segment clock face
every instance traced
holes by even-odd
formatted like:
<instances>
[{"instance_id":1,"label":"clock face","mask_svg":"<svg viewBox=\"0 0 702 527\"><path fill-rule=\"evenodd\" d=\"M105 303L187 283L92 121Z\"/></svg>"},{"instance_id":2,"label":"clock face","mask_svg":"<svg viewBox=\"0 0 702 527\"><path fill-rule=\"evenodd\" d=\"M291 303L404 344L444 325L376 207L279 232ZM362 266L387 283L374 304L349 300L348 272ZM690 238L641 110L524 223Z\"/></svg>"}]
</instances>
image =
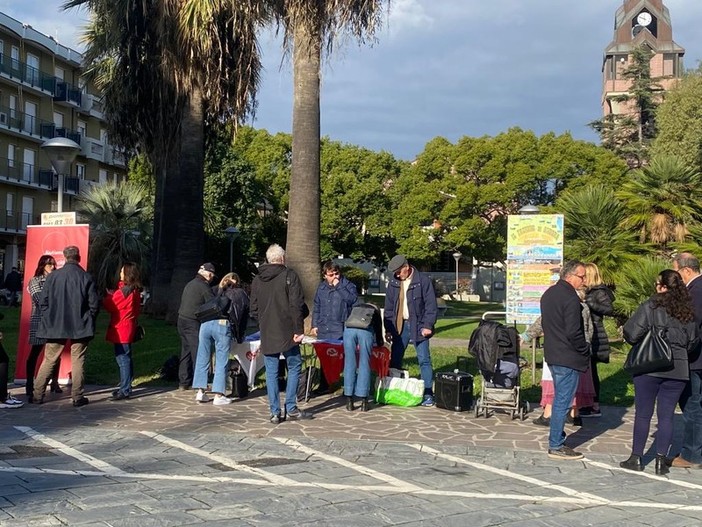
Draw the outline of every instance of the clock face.
<instances>
[{"instance_id":1,"label":"clock face","mask_svg":"<svg viewBox=\"0 0 702 527\"><path fill-rule=\"evenodd\" d=\"M652 21L652 16L650 13L646 12L641 12L637 17L637 23L642 26L648 26Z\"/></svg>"}]
</instances>

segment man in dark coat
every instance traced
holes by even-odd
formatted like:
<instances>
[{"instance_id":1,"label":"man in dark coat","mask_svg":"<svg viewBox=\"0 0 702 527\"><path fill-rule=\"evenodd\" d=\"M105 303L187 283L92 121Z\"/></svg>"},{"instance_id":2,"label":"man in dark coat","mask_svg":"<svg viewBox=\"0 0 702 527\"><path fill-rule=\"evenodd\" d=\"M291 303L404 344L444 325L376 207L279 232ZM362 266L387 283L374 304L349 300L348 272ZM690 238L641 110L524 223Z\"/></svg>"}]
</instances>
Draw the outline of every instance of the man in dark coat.
<instances>
[{"instance_id":1,"label":"man in dark coat","mask_svg":"<svg viewBox=\"0 0 702 527\"><path fill-rule=\"evenodd\" d=\"M186 391L192 385L193 377L193 371L197 356L200 324L195 315L196 311L206 302L215 296L210 284L215 276L215 266L211 263L205 263L199 268L196 276L186 284L182 293L178 314L177 327L179 336L181 340L181 351L179 369L179 388Z\"/></svg>"},{"instance_id":2,"label":"man in dark coat","mask_svg":"<svg viewBox=\"0 0 702 527\"><path fill-rule=\"evenodd\" d=\"M65 262L64 266L48 275L41 294L40 307L42 315L36 337L45 339L44 360L36 376L33 400L42 405L47 384L66 344L70 339L71 347L72 385L70 389L74 407L82 407L90 402L84 395L84 362L88 343L95 335L95 323L100 303L93 278L80 265L81 257L77 246L67 246L63 251Z\"/></svg>"},{"instance_id":3,"label":"man in dark coat","mask_svg":"<svg viewBox=\"0 0 702 527\"><path fill-rule=\"evenodd\" d=\"M548 454L550 458L575 460L584 458L582 454L565 445L565 436L564 427L578 384L580 373L586 371L590 363L590 348L585 339L581 303L576 290L584 287L585 273L584 263L577 261L569 261L564 264L560 274L561 279L543 294L540 301L544 339L544 357L548 364L553 378L554 388L554 398L550 423L549 445Z\"/></svg>"},{"instance_id":4,"label":"man in dark coat","mask_svg":"<svg viewBox=\"0 0 702 527\"><path fill-rule=\"evenodd\" d=\"M386 339L391 342L391 367L401 369L405 351L410 341L414 344L420 369L420 376L424 383L425 389L422 406L434 406L433 385L433 372L429 347L429 340L433 334L437 316L437 303L434 288L430 278L409 264L403 255L396 255L389 261L388 270L393 276L387 285L384 315L384 324L386 332Z\"/></svg>"},{"instance_id":5,"label":"man in dark coat","mask_svg":"<svg viewBox=\"0 0 702 527\"><path fill-rule=\"evenodd\" d=\"M4 283L4 287L9 291L10 295L10 305L14 307L19 306L19 293L22 289L22 278L18 271L17 267L13 267L10 273L6 277Z\"/></svg>"},{"instance_id":6,"label":"man in dark coat","mask_svg":"<svg viewBox=\"0 0 702 527\"><path fill-rule=\"evenodd\" d=\"M683 420L684 424L683 441L680 455L673 459L672 466L683 468L702 468L702 355L698 346L696 353L689 356L689 381L680 399L680 405L683 411ZM695 320L698 326L702 328L702 278L700 278L700 264L699 259L690 253L679 253L673 260L673 269L679 273L686 284L692 300Z\"/></svg>"},{"instance_id":7,"label":"man in dark coat","mask_svg":"<svg viewBox=\"0 0 702 527\"><path fill-rule=\"evenodd\" d=\"M301 283L295 271L285 266L285 250L277 244L272 244L266 252L267 264L260 265L258 274L251 283L250 316L258 320L261 334L261 343L260 350L264 355L267 391L270 408L270 422L274 425L286 420L311 419L313 415L297 408L297 390L301 371L302 361L299 345L302 341L304 334L304 320L309 313L304 301ZM288 372L285 405L286 415L281 416L280 399L278 385L278 371L280 354L285 358Z\"/></svg>"}]
</instances>

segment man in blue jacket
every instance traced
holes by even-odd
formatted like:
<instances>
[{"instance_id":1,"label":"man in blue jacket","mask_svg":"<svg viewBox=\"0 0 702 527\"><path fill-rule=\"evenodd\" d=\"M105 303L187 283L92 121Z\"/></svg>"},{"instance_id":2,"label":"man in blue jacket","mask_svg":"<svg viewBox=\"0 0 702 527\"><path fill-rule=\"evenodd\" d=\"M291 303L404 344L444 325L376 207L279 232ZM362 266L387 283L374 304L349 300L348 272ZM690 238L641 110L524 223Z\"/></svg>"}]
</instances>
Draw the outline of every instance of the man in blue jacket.
<instances>
[{"instance_id":1,"label":"man in blue jacket","mask_svg":"<svg viewBox=\"0 0 702 527\"><path fill-rule=\"evenodd\" d=\"M326 261L323 266L322 270L324 277L315 294L311 333L321 340L342 340L344 329L344 324L350 313L353 306L356 302L358 295L355 284L342 275L339 265L331 261ZM319 394L326 393L329 387L324 374L320 379L319 387L315 392Z\"/></svg>"},{"instance_id":2,"label":"man in blue jacket","mask_svg":"<svg viewBox=\"0 0 702 527\"><path fill-rule=\"evenodd\" d=\"M425 391L422 406L434 406L433 385L433 373L429 345L429 340L433 334L437 315L437 305L435 291L430 278L411 266L403 255L396 255L389 261L388 270L392 275L387 287L384 314L384 324L386 332L386 338L391 344L391 367L401 369L405 350L410 341L414 344L420 369L420 375L425 387Z\"/></svg>"},{"instance_id":3,"label":"man in blue jacket","mask_svg":"<svg viewBox=\"0 0 702 527\"><path fill-rule=\"evenodd\" d=\"M585 338L581 303L576 290L584 287L585 275L584 263L577 261L569 261L564 264L560 274L560 280L543 293L540 301L544 339L544 357L552 374L554 385L554 397L550 425L548 456L553 459L575 460L584 458L582 454L564 445L566 436L564 429L566 418L578 385L580 373L586 371L590 364L590 348Z\"/></svg>"},{"instance_id":4,"label":"man in blue jacket","mask_svg":"<svg viewBox=\"0 0 702 527\"><path fill-rule=\"evenodd\" d=\"M690 379L680 399L680 405L683 412L684 432L680 455L673 459L672 466L682 468L702 468L702 355L698 347L695 354L689 356ZM673 260L673 269L679 273L686 284L692 300L695 319L698 326L702 326L702 279L699 259L690 253L679 253Z\"/></svg>"}]
</instances>

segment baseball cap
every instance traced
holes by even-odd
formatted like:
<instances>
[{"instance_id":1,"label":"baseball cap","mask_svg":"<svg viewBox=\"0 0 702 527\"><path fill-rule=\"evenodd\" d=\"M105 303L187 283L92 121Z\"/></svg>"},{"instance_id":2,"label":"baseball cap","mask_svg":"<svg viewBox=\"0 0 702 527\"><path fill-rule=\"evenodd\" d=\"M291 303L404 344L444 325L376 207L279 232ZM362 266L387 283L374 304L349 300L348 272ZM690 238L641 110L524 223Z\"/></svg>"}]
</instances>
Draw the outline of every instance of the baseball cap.
<instances>
[{"instance_id":1,"label":"baseball cap","mask_svg":"<svg viewBox=\"0 0 702 527\"><path fill-rule=\"evenodd\" d=\"M211 273L215 273L215 267L212 263L208 262L206 263L204 263L200 268L200 270L203 270Z\"/></svg>"}]
</instances>

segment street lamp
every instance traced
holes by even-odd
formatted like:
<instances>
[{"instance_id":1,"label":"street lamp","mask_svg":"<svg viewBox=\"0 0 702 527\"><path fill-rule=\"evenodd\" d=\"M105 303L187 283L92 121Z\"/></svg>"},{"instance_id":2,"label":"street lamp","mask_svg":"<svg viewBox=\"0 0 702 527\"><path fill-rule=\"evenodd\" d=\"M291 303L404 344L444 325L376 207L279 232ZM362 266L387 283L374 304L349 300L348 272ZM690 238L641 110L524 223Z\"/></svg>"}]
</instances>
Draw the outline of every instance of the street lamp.
<instances>
[{"instance_id":1,"label":"street lamp","mask_svg":"<svg viewBox=\"0 0 702 527\"><path fill-rule=\"evenodd\" d=\"M233 247L234 241L240 236L240 231L235 226L231 226L226 228L224 232L227 234L229 242L229 250L230 248L229 254L230 272L233 272Z\"/></svg>"},{"instance_id":2,"label":"street lamp","mask_svg":"<svg viewBox=\"0 0 702 527\"><path fill-rule=\"evenodd\" d=\"M519 214L523 215L530 214L538 214L540 211L538 207L534 205L525 205L518 210Z\"/></svg>"},{"instance_id":3,"label":"street lamp","mask_svg":"<svg viewBox=\"0 0 702 527\"><path fill-rule=\"evenodd\" d=\"M453 257L455 260L455 271L456 279L455 283L456 287L456 294L458 297L459 293L459 289L458 285L459 277L459 262L462 255L462 253L458 251L457 251L453 253Z\"/></svg>"},{"instance_id":4,"label":"street lamp","mask_svg":"<svg viewBox=\"0 0 702 527\"><path fill-rule=\"evenodd\" d=\"M55 137L44 142L40 147L46 154L58 179L58 205L57 203L58 212L63 212L64 174L70 174L70 168L78 153L81 149L80 145L69 139L62 137Z\"/></svg>"}]
</instances>

